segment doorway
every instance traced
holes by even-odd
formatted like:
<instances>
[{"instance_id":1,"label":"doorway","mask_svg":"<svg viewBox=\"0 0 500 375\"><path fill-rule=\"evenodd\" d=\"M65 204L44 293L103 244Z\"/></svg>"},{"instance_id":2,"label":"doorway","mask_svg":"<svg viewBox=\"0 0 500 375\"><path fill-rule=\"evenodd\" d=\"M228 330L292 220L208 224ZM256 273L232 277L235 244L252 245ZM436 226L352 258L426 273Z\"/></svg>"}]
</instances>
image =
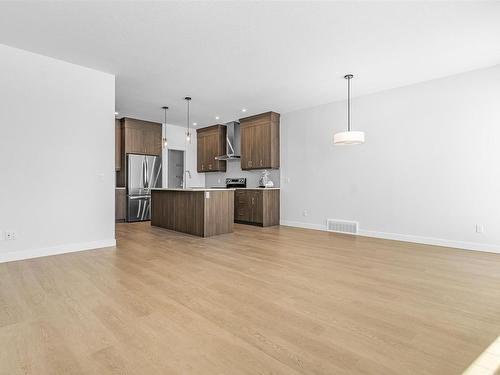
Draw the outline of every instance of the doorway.
<instances>
[{"instance_id":1,"label":"doorway","mask_svg":"<svg viewBox=\"0 0 500 375\"><path fill-rule=\"evenodd\" d=\"M167 183L169 188L182 188L183 186L184 157L184 151L182 150L168 149L168 179Z\"/></svg>"}]
</instances>

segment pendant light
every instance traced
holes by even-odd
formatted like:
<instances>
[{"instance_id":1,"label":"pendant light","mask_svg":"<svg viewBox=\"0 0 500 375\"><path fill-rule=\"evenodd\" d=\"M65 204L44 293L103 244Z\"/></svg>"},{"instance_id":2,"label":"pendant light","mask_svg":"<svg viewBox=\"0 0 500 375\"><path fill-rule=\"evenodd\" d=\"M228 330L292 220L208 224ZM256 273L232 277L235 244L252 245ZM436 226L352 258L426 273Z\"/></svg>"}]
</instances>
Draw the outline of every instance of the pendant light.
<instances>
[{"instance_id":1,"label":"pendant light","mask_svg":"<svg viewBox=\"0 0 500 375\"><path fill-rule=\"evenodd\" d=\"M343 77L347 80L348 97L347 102L347 131L343 132L336 133L334 136L333 143L336 145L341 145L362 144L365 140L365 136L364 132L360 131L352 131L351 128L351 80L354 76L352 74L348 74Z\"/></svg>"},{"instance_id":2,"label":"pendant light","mask_svg":"<svg viewBox=\"0 0 500 375\"><path fill-rule=\"evenodd\" d=\"M162 108L164 111L164 127L163 125L164 136L162 139L162 143L164 148L167 148L168 142L167 143L166 132L166 127L167 123L166 116L167 116L166 112L167 112L168 108L167 106L163 106Z\"/></svg>"},{"instance_id":3,"label":"pendant light","mask_svg":"<svg viewBox=\"0 0 500 375\"><path fill-rule=\"evenodd\" d=\"M187 127L186 136L186 140L189 144L191 143L191 139L190 122L190 105L191 97L186 97L184 98L187 102Z\"/></svg>"}]
</instances>

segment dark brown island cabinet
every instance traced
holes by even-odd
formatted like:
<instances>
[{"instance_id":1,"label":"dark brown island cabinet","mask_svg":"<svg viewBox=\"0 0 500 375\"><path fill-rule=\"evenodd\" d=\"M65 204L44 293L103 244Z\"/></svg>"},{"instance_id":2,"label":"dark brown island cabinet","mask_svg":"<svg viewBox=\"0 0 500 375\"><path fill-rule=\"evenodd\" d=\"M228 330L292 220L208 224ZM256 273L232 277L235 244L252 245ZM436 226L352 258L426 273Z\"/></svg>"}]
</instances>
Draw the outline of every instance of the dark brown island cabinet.
<instances>
[{"instance_id":1,"label":"dark brown island cabinet","mask_svg":"<svg viewBox=\"0 0 500 375\"><path fill-rule=\"evenodd\" d=\"M279 138L280 114L273 112L268 112L261 114L240 119L241 155L241 170L262 169L278 169L280 166L280 149Z\"/></svg>"},{"instance_id":2,"label":"dark brown island cabinet","mask_svg":"<svg viewBox=\"0 0 500 375\"><path fill-rule=\"evenodd\" d=\"M226 152L226 125L217 124L215 125L203 128L197 129L197 170L199 173L210 172L226 172L226 161L221 161L214 159L218 156L224 155Z\"/></svg>"},{"instance_id":3,"label":"dark brown island cabinet","mask_svg":"<svg viewBox=\"0 0 500 375\"><path fill-rule=\"evenodd\" d=\"M248 189L236 189L235 193L234 216L235 222L239 223L256 225L264 227L276 225L279 225L280 215L280 192L279 188L267 189L258 188L254 189Z\"/></svg>"},{"instance_id":4,"label":"dark brown island cabinet","mask_svg":"<svg viewBox=\"0 0 500 375\"><path fill-rule=\"evenodd\" d=\"M190 234L202 237L207 237L232 232L234 220L234 189L172 189L165 188L161 189L152 189L151 206L151 225L171 230Z\"/></svg>"}]
</instances>

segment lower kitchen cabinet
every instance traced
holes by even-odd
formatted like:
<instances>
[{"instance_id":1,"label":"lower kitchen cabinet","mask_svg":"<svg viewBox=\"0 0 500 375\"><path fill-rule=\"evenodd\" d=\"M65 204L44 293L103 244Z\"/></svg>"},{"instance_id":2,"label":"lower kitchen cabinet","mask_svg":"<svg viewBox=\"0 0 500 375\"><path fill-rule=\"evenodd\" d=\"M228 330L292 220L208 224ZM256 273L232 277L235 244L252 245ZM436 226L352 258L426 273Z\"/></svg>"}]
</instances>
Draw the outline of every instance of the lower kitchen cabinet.
<instances>
[{"instance_id":1,"label":"lower kitchen cabinet","mask_svg":"<svg viewBox=\"0 0 500 375\"><path fill-rule=\"evenodd\" d=\"M265 227L279 224L280 204L280 193L279 189L236 189L235 194L235 203L234 207L235 211L234 216L235 222L249 224L259 225Z\"/></svg>"},{"instance_id":2,"label":"lower kitchen cabinet","mask_svg":"<svg viewBox=\"0 0 500 375\"><path fill-rule=\"evenodd\" d=\"M124 188L115 188L115 221L119 222L124 221L125 221L126 217L126 189Z\"/></svg>"}]
</instances>

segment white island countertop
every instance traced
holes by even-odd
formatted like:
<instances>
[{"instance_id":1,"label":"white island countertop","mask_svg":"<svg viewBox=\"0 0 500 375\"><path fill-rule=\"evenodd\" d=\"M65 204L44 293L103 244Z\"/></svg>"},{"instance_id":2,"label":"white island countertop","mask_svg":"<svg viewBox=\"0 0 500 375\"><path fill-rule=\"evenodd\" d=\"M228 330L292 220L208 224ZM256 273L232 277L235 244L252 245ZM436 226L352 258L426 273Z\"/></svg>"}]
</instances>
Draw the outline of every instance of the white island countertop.
<instances>
[{"instance_id":1,"label":"white island countertop","mask_svg":"<svg viewBox=\"0 0 500 375\"><path fill-rule=\"evenodd\" d=\"M278 190L281 188L279 187L273 187L267 188L257 187L253 188L249 187L237 187L233 189L240 190ZM226 189L223 187L214 187L211 189L218 189L216 190L222 189Z\"/></svg>"},{"instance_id":2,"label":"white island countertop","mask_svg":"<svg viewBox=\"0 0 500 375\"><path fill-rule=\"evenodd\" d=\"M187 189L179 188L152 188L151 191L183 191L187 192L206 191L233 191L236 189L232 188L207 188L197 187L195 188L185 188Z\"/></svg>"}]
</instances>

